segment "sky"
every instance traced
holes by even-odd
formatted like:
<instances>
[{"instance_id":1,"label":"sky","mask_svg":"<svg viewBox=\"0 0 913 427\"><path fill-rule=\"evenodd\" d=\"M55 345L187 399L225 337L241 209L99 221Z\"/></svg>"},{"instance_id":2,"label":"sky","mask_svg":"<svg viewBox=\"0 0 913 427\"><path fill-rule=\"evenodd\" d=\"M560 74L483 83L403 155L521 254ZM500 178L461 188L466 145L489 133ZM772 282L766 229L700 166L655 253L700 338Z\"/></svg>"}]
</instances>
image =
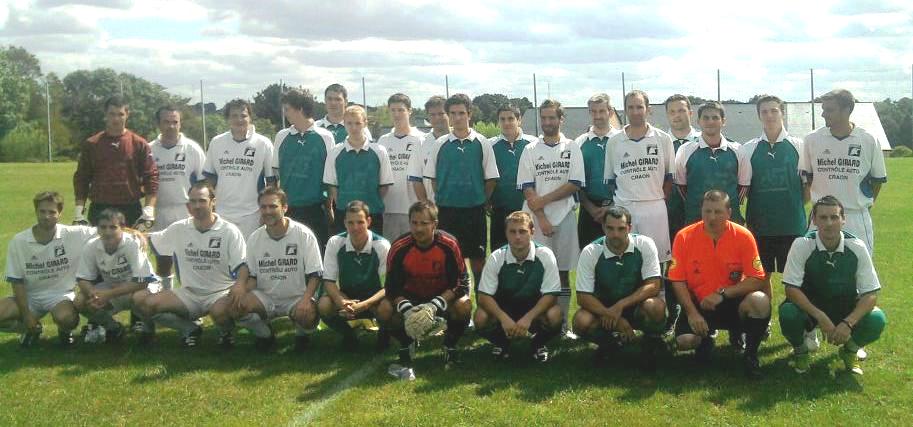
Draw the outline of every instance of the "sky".
<instances>
[{"instance_id":1,"label":"sky","mask_svg":"<svg viewBox=\"0 0 913 427\"><path fill-rule=\"evenodd\" d=\"M776 94L788 101L807 101L811 96L810 69L814 69L815 95L837 87L848 88L863 102L910 96L913 89L913 1L875 0L759 1L554 1L472 0L450 1L402 0L370 1L178 0L164 1L100 0L0 0L0 44L22 46L38 57L44 70L63 76L74 70L108 67L159 83L170 92L199 101L201 79L206 101L220 105L232 98L250 98L269 84L281 81L320 93L332 82L347 86L350 100L379 106L394 92L406 93L418 107L430 96L445 93L445 77L451 93L501 93L511 97L534 97L533 77L535 73L538 101L550 96L569 106L582 106L593 93L606 92L615 100L630 88L646 90L654 104L677 92L715 100L719 70L721 98L744 101L758 93Z\"/></svg>"}]
</instances>

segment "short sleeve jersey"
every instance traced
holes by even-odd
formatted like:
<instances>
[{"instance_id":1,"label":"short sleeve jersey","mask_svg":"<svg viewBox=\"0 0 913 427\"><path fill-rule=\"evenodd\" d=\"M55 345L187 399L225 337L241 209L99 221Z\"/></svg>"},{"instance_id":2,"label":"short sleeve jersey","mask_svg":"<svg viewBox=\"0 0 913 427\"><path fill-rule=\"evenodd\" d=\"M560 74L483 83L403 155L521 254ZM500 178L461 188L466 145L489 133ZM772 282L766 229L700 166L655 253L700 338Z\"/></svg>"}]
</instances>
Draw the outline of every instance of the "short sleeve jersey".
<instances>
[{"instance_id":1,"label":"short sleeve jersey","mask_svg":"<svg viewBox=\"0 0 913 427\"><path fill-rule=\"evenodd\" d=\"M82 254L76 279L97 283L102 282L113 284L125 282L148 283L156 281L157 277L153 273L152 267L139 239L131 234L124 233L120 242L114 252L108 253L101 238L96 237L89 241Z\"/></svg>"},{"instance_id":2,"label":"short sleeve jersey","mask_svg":"<svg viewBox=\"0 0 913 427\"><path fill-rule=\"evenodd\" d=\"M425 136L418 155L410 157L410 163L408 169L408 180L410 183L415 182L422 182L425 189L426 195L429 200L434 201L435 195L431 180L428 178L424 177L424 170L427 164L429 155L437 141L437 138L435 138L433 132L429 132Z\"/></svg>"},{"instance_id":3,"label":"short sleeve jersey","mask_svg":"<svg viewBox=\"0 0 913 427\"><path fill-rule=\"evenodd\" d=\"M383 186L388 186L394 184L388 153L382 145L365 143L363 147L356 149L347 142L335 145L328 155L324 171L323 179L325 184L336 187L338 192L336 204L336 210L344 210L346 205L351 201L358 200L365 202L373 214L382 214L385 210L385 205L380 195L379 188Z\"/></svg>"},{"instance_id":4,"label":"short sleeve jersey","mask_svg":"<svg viewBox=\"0 0 913 427\"><path fill-rule=\"evenodd\" d=\"M739 154L743 161L744 172L750 180L750 185L747 195L746 224L756 236L797 236L803 234L807 226L804 204L802 179L798 170L803 154L802 141L789 135L784 128L772 144L765 134L751 140L740 147Z\"/></svg>"},{"instance_id":5,"label":"short sleeve jersey","mask_svg":"<svg viewBox=\"0 0 913 427\"><path fill-rule=\"evenodd\" d=\"M581 252L576 272L576 288L578 293L591 294L604 304L610 306L632 294L648 280L662 277L655 243L647 236L632 233L628 235L629 243L622 255L617 255L608 248L604 237L599 238L585 247Z\"/></svg>"},{"instance_id":6,"label":"short sleeve jersey","mask_svg":"<svg viewBox=\"0 0 913 427\"><path fill-rule=\"evenodd\" d=\"M276 299L299 297L305 294L308 277L320 275L323 269L318 241L315 235L308 227L289 218L287 234L276 240L267 233L266 226L262 226L253 232L247 242L246 260L251 276L257 279L257 289Z\"/></svg>"},{"instance_id":7,"label":"short sleeve jersey","mask_svg":"<svg viewBox=\"0 0 913 427\"><path fill-rule=\"evenodd\" d=\"M217 178L217 212L232 220L257 213L259 207L258 202L259 191L265 187L266 181L273 181L273 143L264 136L256 133L252 125L245 140L240 142L234 140L230 131L213 137L207 152L204 172L207 176ZM219 191L219 189L230 189L230 191Z\"/></svg>"},{"instance_id":8,"label":"short sleeve jersey","mask_svg":"<svg viewBox=\"0 0 913 427\"><path fill-rule=\"evenodd\" d=\"M559 295L561 288L555 254L547 247L533 243L525 259L516 259L508 244L494 251L490 254L483 270L478 289L480 293L492 296L501 305L515 304L521 306L533 306L543 295Z\"/></svg>"},{"instance_id":9,"label":"short sleeve jersey","mask_svg":"<svg viewBox=\"0 0 913 427\"><path fill-rule=\"evenodd\" d=\"M25 230L16 234L8 244L5 275L8 282L15 284L24 284L28 294L45 296L65 294L72 291L76 282L76 273L78 269L81 255L87 242L96 236L96 230L90 227L56 224L53 238L46 244L37 242L31 228Z\"/></svg>"},{"instance_id":10,"label":"short sleeve jersey","mask_svg":"<svg viewBox=\"0 0 913 427\"><path fill-rule=\"evenodd\" d=\"M452 133L440 138L430 149L423 176L437 181L436 201L439 206L463 208L483 205L486 200L485 181L499 178L498 170L490 142L482 135L471 128L469 135L463 139L458 138Z\"/></svg>"},{"instance_id":11,"label":"short sleeve jersey","mask_svg":"<svg viewBox=\"0 0 913 427\"><path fill-rule=\"evenodd\" d=\"M670 217L679 217L683 214L684 208L684 200L679 190L675 186L667 201L667 210ZM688 142L700 140L700 133L691 127L690 133L684 138L680 138L676 139L671 129L667 132L673 139L673 147L676 157L681 146ZM674 181L674 170L673 172L673 183Z\"/></svg>"},{"instance_id":12,"label":"short sleeve jersey","mask_svg":"<svg viewBox=\"0 0 913 427\"><path fill-rule=\"evenodd\" d=\"M541 196L549 193L568 183L574 184L579 188L585 186L584 166L580 148L577 144L561 135L560 141L553 145L546 144L540 137L539 142L527 145L521 156L520 164L517 176L517 184L519 189L533 188ZM576 203L575 195L571 194L564 198L546 205L544 211L549 222L556 225L560 223L566 216L574 210ZM532 213L524 200L523 210Z\"/></svg>"},{"instance_id":13,"label":"short sleeve jersey","mask_svg":"<svg viewBox=\"0 0 913 427\"><path fill-rule=\"evenodd\" d=\"M195 182L203 179L203 168L205 161L205 154L201 147L194 141L180 134L177 142L174 146L166 147L161 143L161 135L151 143L151 151L159 172L159 183L157 201L157 206L168 206L183 205L189 200L187 195L191 185Z\"/></svg>"},{"instance_id":14,"label":"short sleeve jersey","mask_svg":"<svg viewBox=\"0 0 913 427\"><path fill-rule=\"evenodd\" d=\"M448 290L452 291L458 295L466 295L469 281L463 257L456 239L446 231L436 230L431 245L426 248L419 247L411 234L399 238L392 245L387 259L386 294L392 301L401 296L412 301L426 302Z\"/></svg>"},{"instance_id":15,"label":"short sleeve jersey","mask_svg":"<svg viewBox=\"0 0 913 427\"><path fill-rule=\"evenodd\" d=\"M788 254L783 279L784 285L800 288L813 304L830 316L842 317L852 311L856 304L859 296L879 290L881 286L865 243L849 234L842 231L839 245L833 252L827 251L816 230L802 237L795 239Z\"/></svg>"},{"instance_id":16,"label":"short sleeve jersey","mask_svg":"<svg viewBox=\"0 0 913 427\"><path fill-rule=\"evenodd\" d=\"M325 118L316 121L315 125L325 129L332 133L334 137L335 143L340 144L347 140L348 134L342 122L334 123L330 120L328 116L323 117ZM369 129L365 126L363 133L366 141L373 141L373 137Z\"/></svg>"},{"instance_id":17,"label":"short sleeve jersey","mask_svg":"<svg viewBox=\"0 0 913 427\"><path fill-rule=\"evenodd\" d=\"M492 207L505 209L510 212L521 210L524 199L523 193L517 187L517 174L521 155L524 149L528 144L537 142L539 140L533 136L521 133L514 142L510 142L503 134L488 140L491 144L499 174L499 178L492 196Z\"/></svg>"},{"instance_id":18,"label":"short sleeve jersey","mask_svg":"<svg viewBox=\"0 0 913 427\"><path fill-rule=\"evenodd\" d=\"M682 145L676 154L674 176L677 185L686 187L685 196L685 215L686 223L690 223L700 220L700 202L704 193L712 189L716 189L726 192L730 198L733 220L737 222L743 222L739 205L739 186L746 186L751 183L740 164L740 159L737 152L738 146L724 138L720 145L715 149L710 147L701 136L700 142L690 142Z\"/></svg>"},{"instance_id":19,"label":"short sleeve jersey","mask_svg":"<svg viewBox=\"0 0 913 427\"><path fill-rule=\"evenodd\" d=\"M692 295L699 301L723 288L735 285L748 276L763 280L765 276L753 235L745 228L728 220L722 234L715 243L711 237L705 233L703 220L683 228L676 236L673 245L672 260L667 274L670 281L685 282Z\"/></svg>"},{"instance_id":20,"label":"short sleeve jersey","mask_svg":"<svg viewBox=\"0 0 913 427\"><path fill-rule=\"evenodd\" d=\"M327 155L335 145L333 134L321 127L314 125L304 131L300 131L293 125L276 134L272 165L279 180L281 188L287 193L289 205L298 207L319 204L325 200L323 181L323 174Z\"/></svg>"},{"instance_id":21,"label":"short sleeve jersey","mask_svg":"<svg viewBox=\"0 0 913 427\"><path fill-rule=\"evenodd\" d=\"M589 131L576 138L575 142L580 148L583 159L585 178L585 185L584 189L586 194L589 199L597 201L606 201L611 199L612 195L612 190L606 182L604 178L606 167L606 149L608 141L613 137L622 132L612 127L607 134L601 137L595 134L591 127Z\"/></svg>"},{"instance_id":22,"label":"short sleeve jersey","mask_svg":"<svg viewBox=\"0 0 913 427\"><path fill-rule=\"evenodd\" d=\"M393 179L393 183L384 197L384 212L395 214L407 214L409 207L417 201L417 197L408 179L410 165L418 160L421 155L421 148L426 135L414 127L406 135L397 135L392 131L378 138L377 144L385 148L388 155Z\"/></svg>"},{"instance_id":23,"label":"short sleeve jersey","mask_svg":"<svg viewBox=\"0 0 913 427\"><path fill-rule=\"evenodd\" d=\"M243 235L236 226L217 215L216 221L211 228L202 232L196 229L192 218L177 221L164 230L149 235L150 241L156 253L174 257L179 279L183 287L199 295L206 295L223 291L232 286L238 270L246 261L246 247Z\"/></svg>"},{"instance_id":24,"label":"short sleeve jersey","mask_svg":"<svg viewBox=\"0 0 913 427\"><path fill-rule=\"evenodd\" d=\"M339 289L350 298L363 300L369 298L382 288L382 279L386 273L386 262L390 248L390 243L382 236L368 230L368 239L361 251L355 248L347 232L333 236L328 240L323 280L335 282Z\"/></svg>"},{"instance_id":25,"label":"short sleeve jersey","mask_svg":"<svg viewBox=\"0 0 913 427\"><path fill-rule=\"evenodd\" d=\"M838 139L832 135L827 127L820 128L806 136L804 146L805 150L804 163L800 168L811 181L811 197L815 201L826 195L833 195L848 209L866 209L874 203L872 183L883 183L887 181L886 167L881 146L875 138L857 125L846 138Z\"/></svg>"},{"instance_id":26,"label":"short sleeve jersey","mask_svg":"<svg viewBox=\"0 0 913 427\"><path fill-rule=\"evenodd\" d=\"M616 202L665 200L663 185L667 180L671 181L675 165L675 156L672 137L668 134L647 124L648 130L644 136L636 141L628 137L625 131L618 133L609 140L605 152L605 176L608 183L614 182Z\"/></svg>"}]
</instances>

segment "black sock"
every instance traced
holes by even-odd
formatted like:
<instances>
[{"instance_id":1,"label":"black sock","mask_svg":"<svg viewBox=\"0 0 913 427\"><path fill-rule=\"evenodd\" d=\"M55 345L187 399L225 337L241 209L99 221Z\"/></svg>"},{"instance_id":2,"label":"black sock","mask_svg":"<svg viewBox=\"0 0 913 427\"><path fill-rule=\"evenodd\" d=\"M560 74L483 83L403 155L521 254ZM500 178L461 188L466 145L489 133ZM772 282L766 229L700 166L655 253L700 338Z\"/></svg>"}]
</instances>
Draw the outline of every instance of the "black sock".
<instances>
[{"instance_id":1,"label":"black sock","mask_svg":"<svg viewBox=\"0 0 913 427\"><path fill-rule=\"evenodd\" d=\"M538 331L535 335L531 341L531 348L537 349L543 346L553 338L557 336L560 332L560 327L557 329L549 329L543 328Z\"/></svg>"},{"instance_id":2,"label":"black sock","mask_svg":"<svg viewBox=\"0 0 913 427\"><path fill-rule=\"evenodd\" d=\"M757 356L757 352L768 325L770 318L764 318L760 319L756 318L747 317L742 320L742 329L745 333L746 337L746 354L753 356Z\"/></svg>"},{"instance_id":3,"label":"black sock","mask_svg":"<svg viewBox=\"0 0 913 427\"><path fill-rule=\"evenodd\" d=\"M412 344L413 339L406 334L404 328L400 328L396 329L390 329L388 330L391 336L395 337L399 341L402 348L405 348Z\"/></svg>"},{"instance_id":4,"label":"black sock","mask_svg":"<svg viewBox=\"0 0 913 427\"><path fill-rule=\"evenodd\" d=\"M495 346L505 348L509 345L509 341L503 330L500 325L497 323L490 327L478 331L479 335L488 340Z\"/></svg>"},{"instance_id":5,"label":"black sock","mask_svg":"<svg viewBox=\"0 0 913 427\"><path fill-rule=\"evenodd\" d=\"M347 321L341 317L337 315L330 315L332 316L321 317L321 320L328 326L335 331L345 336L355 333Z\"/></svg>"},{"instance_id":6,"label":"black sock","mask_svg":"<svg viewBox=\"0 0 913 427\"><path fill-rule=\"evenodd\" d=\"M452 319L447 321L447 329L444 340L444 346L448 348L455 348L458 341L462 336L468 326L468 320L454 320Z\"/></svg>"}]
</instances>

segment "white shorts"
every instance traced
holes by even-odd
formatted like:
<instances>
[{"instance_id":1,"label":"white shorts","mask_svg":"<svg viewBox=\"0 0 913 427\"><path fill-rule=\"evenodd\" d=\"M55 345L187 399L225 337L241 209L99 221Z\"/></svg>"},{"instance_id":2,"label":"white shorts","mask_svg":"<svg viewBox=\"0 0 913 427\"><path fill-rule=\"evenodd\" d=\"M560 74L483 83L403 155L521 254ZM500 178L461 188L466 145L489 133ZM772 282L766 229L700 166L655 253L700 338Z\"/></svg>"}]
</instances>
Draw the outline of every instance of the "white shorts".
<instances>
[{"instance_id":1,"label":"white shorts","mask_svg":"<svg viewBox=\"0 0 913 427\"><path fill-rule=\"evenodd\" d=\"M202 295L197 294L185 287L181 287L170 290L182 303L189 314L189 319L198 319L208 314L211 307L220 299L228 294L229 289L227 289L208 294Z\"/></svg>"},{"instance_id":2,"label":"white shorts","mask_svg":"<svg viewBox=\"0 0 913 427\"><path fill-rule=\"evenodd\" d=\"M46 295L38 294L33 295L31 294L27 295L27 301L30 312L37 318L41 318L51 311L60 303L64 301L74 301L75 297L75 292L69 292L64 294L50 294ZM15 296L11 296L7 298L15 305Z\"/></svg>"},{"instance_id":3,"label":"white shorts","mask_svg":"<svg viewBox=\"0 0 913 427\"><path fill-rule=\"evenodd\" d=\"M383 216L383 235L392 242L402 235L410 232L410 223L408 214L384 213Z\"/></svg>"},{"instance_id":4,"label":"white shorts","mask_svg":"<svg viewBox=\"0 0 913 427\"><path fill-rule=\"evenodd\" d=\"M223 216L224 219L238 227L246 241L253 232L261 226L259 212L240 217L239 217L239 218Z\"/></svg>"},{"instance_id":5,"label":"white shorts","mask_svg":"<svg viewBox=\"0 0 913 427\"><path fill-rule=\"evenodd\" d=\"M161 205L156 207L155 218L156 218L152 230L153 232L165 230L170 225L177 221L187 218L189 214L188 210L185 204L181 204L177 205Z\"/></svg>"},{"instance_id":6,"label":"white shorts","mask_svg":"<svg viewBox=\"0 0 913 427\"><path fill-rule=\"evenodd\" d=\"M258 299L263 306L268 317L267 321L282 317L290 317L292 312L303 297L303 295L286 298L275 298L259 290L256 289L251 291Z\"/></svg>"},{"instance_id":7,"label":"white shorts","mask_svg":"<svg viewBox=\"0 0 913 427\"><path fill-rule=\"evenodd\" d=\"M631 213L632 219L632 232L649 237L653 240L656 246L658 258L661 263L671 260L671 245L669 233L669 225L665 200L655 200L653 201L632 201L619 203L617 200L616 205L626 208Z\"/></svg>"},{"instance_id":8,"label":"white shorts","mask_svg":"<svg viewBox=\"0 0 913 427\"><path fill-rule=\"evenodd\" d=\"M125 294L110 300L109 303L113 308L110 310L112 314L116 314L120 312L132 309L133 305L132 293L130 294ZM153 294L159 293L162 290L160 282L153 282L148 284L146 289ZM114 288L110 283L102 282L95 285L95 289L108 290Z\"/></svg>"},{"instance_id":9,"label":"white shorts","mask_svg":"<svg viewBox=\"0 0 913 427\"><path fill-rule=\"evenodd\" d=\"M535 229L533 240L551 249L555 254L559 271L569 271L575 269L577 264L580 252L577 228L577 214L576 210L571 210L559 224L552 224L554 233L550 238L541 233L541 229L534 215Z\"/></svg>"}]
</instances>

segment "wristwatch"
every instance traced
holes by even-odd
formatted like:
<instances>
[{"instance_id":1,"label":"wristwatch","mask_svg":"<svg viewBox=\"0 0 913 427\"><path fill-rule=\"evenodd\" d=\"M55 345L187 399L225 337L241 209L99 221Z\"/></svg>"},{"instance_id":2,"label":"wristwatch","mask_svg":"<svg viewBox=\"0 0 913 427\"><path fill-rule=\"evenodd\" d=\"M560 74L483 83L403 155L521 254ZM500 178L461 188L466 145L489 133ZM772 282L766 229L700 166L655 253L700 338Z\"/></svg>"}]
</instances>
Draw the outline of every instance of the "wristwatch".
<instances>
[{"instance_id":1,"label":"wristwatch","mask_svg":"<svg viewBox=\"0 0 913 427\"><path fill-rule=\"evenodd\" d=\"M727 299L727 297L725 293L725 289L727 288L720 288L717 292L722 298L723 300Z\"/></svg>"}]
</instances>

